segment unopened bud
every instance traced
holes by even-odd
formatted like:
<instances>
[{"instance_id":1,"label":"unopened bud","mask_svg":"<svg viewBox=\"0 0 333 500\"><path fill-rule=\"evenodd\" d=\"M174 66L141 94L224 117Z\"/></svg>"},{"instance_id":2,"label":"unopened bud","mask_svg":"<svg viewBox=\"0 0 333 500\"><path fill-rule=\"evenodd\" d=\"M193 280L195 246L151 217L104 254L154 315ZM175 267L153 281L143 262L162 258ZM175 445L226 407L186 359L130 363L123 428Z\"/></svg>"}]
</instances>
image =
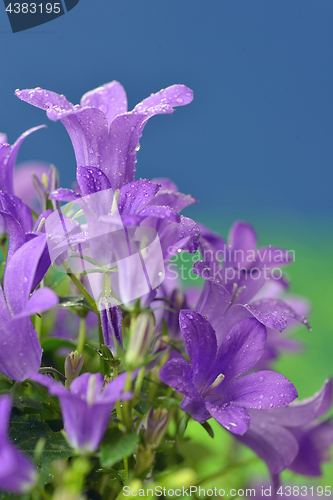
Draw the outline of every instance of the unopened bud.
<instances>
[{"instance_id":1,"label":"unopened bud","mask_svg":"<svg viewBox=\"0 0 333 500\"><path fill-rule=\"evenodd\" d=\"M66 378L65 387L67 387L68 388L73 380L78 377L83 365L83 355L79 355L77 349L66 356L65 365L65 374Z\"/></svg>"},{"instance_id":2,"label":"unopened bud","mask_svg":"<svg viewBox=\"0 0 333 500\"><path fill-rule=\"evenodd\" d=\"M141 312L131 323L129 344L125 358L127 364L134 368L142 365L151 345L154 335L154 330L155 326L152 314L145 312Z\"/></svg>"},{"instance_id":3,"label":"unopened bud","mask_svg":"<svg viewBox=\"0 0 333 500\"><path fill-rule=\"evenodd\" d=\"M151 445L155 447L159 444L168 426L169 422L169 413L167 409L163 408L156 408L158 409L151 408L148 415L147 422L147 428L145 434L145 443Z\"/></svg>"}]
</instances>

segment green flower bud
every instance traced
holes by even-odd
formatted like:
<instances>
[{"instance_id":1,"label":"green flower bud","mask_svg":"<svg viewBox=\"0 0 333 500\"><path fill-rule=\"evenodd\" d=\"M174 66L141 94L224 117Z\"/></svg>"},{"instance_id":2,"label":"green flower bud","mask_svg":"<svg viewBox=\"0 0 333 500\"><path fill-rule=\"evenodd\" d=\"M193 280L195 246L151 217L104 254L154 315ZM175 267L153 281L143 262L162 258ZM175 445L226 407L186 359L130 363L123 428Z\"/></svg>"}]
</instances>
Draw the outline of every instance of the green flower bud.
<instances>
[{"instance_id":1,"label":"green flower bud","mask_svg":"<svg viewBox=\"0 0 333 500\"><path fill-rule=\"evenodd\" d=\"M132 369L142 365L151 345L154 335L155 322L152 314L146 312L142 312L133 320L131 322L129 336L130 334L129 345L125 357L126 362Z\"/></svg>"},{"instance_id":2,"label":"green flower bud","mask_svg":"<svg viewBox=\"0 0 333 500\"><path fill-rule=\"evenodd\" d=\"M78 377L83 365L83 355L79 355L77 349L66 356L65 365L65 374L66 378L65 387L67 387L68 388L73 380Z\"/></svg>"}]
</instances>

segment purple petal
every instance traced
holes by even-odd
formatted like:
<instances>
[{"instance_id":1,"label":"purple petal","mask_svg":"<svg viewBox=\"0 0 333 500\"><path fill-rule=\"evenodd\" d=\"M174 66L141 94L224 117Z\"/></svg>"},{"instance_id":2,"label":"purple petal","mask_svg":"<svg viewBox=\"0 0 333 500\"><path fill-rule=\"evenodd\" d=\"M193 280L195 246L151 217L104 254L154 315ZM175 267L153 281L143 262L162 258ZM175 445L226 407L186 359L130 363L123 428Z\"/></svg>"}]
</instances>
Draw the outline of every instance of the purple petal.
<instances>
[{"instance_id":1,"label":"purple petal","mask_svg":"<svg viewBox=\"0 0 333 500\"><path fill-rule=\"evenodd\" d=\"M253 318L249 319L245 319L235 325L228 334L224 340L218 352L216 360L212 367L207 380L207 385L212 384L221 372L225 377L221 386L235 378L239 378L248 372L256 363L260 358L265 350L266 336L266 328Z\"/></svg>"},{"instance_id":2,"label":"purple petal","mask_svg":"<svg viewBox=\"0 0 333 500\"><path fill-rule=\"evenodd\" d=\"M8 193L12 194L14 193L13 186L14 168L18 152L22 143L26 137L35 131L45 127L45 125L32 128L23 133L17 140L11 148L8 158L5 164L1 165L1 155L0 158L0 182L1 190L7 191ZM8 154L8 148L4 147L6 148L2 148L3 152L7 151Z\"/></svg>"},{"instance_id":3,"label":"purple petal","mask_svg":"<svg viewBox=\"0 0 333 500\"><path fill-rule=\"evenodd\" d=\"M12 257L17 250L25 243L25 234L20 223L10 214L1 210L0 209L0 213L6 225L9 237L9 242L7 258L8 263Z\"/></svg>"},{"instance_id":4,"label":"purple petal","mask_svg":"<svg viewBox=\"0 0 333 500\"><path fill-rule=\"evenodd\" d=\"M17 381L23 381L32 373L37 373L40 367L42 354L42 350L38 340L37 335L29 318L18 319L14 318L3 323L0 328L0 343L1 347L0 354L0 372Z\"/></svg>"},{"instance_id":5,"label":"purple petal","mask_svg":"<svg viewBox=\"0 0 333 500\"><path fill-rule=\"evenodd\" d=\"M238 434L242 435L248 430L250 423L250 417L246 409L241 407L230 405L223 407L218 406L211 403L206 402L206 408L210 413L212 417L224 427L228 430L234 434Z\"/></svg>"},{"instance_id":6,"label":"purple petal","mask_svg":"<svg viewBox=\"0 0 333 500\"><path fill-rule=\"evenodd\" d=\"M69 134L73 145L78 166L95 167L102 169L109 179L104 165L108 165L111 148L108 150L109 146L108 129L106 118L100 110L95 108L85 108L68 112L55 119L61 119Z\"/></svg>"},{"instance_id":7,"label":"purple petal","mask_svg":"<svg viewBox=\"0 0 333 500\"><path fill-rule=\"evenodd\" d=\"M159 185L152 182L148 180L138 180L125 185L120 188L118 208L120 215L133 215L139 213L147 204L153 200L155 196L159 189Z\"/></svg>"},{"instance_id":8,"label":"purple petal","mask_svg":"<svg viewBox=\"0 0 333 500\"><path fill-rule=\"evenodd\" d=\"M108 179L103 172L99 169L95 167L77 167L77 179L81 192L82 196L85 196L103 190L111 189L111 185Z\"/></svg>"},{"instance_id":9,"label":"purple petal","mask_svg":"<svg viewBox=\"0 0 333 500\"><path fill-rule=\"evenodd\" d=\"M242 443L248 446L261 458L265 461L269 469L272 474L277 474L283 471L294 459L298 451L298 445L297 441L290 431L284 428L264 420L260 416L261 410L249 410L251 421L249 430L242 436L237 436L237 439Z\"/></svg>"},{"instance_id":10,"label":"purple petal","mask_svg":"<svg viewBox=\"0 0 333 500\"><path fill-rule=\"evenodd\" d=\"M190 205L198 202L193 196L180 193L176 192L171 192L160 191L150 203L152 205L162 205L169 206L177 212L179 212L185 208Z\"/></svg>"},{"instance_id":11,"label":"purple petal","mask_svg":"<svg viewBox=\"0 0 333 500\"><path fill-rule=\"evenodd\" d=\"M265 371L256 372L246 376L230 384L227 390L230 398L235 404L249 408L253 408L260 409L277 407L286 405L295 399L298 395L296 390L292 383L282 375L272 371L265 370Z\"/></svg>"},{"instance_id":12,"label":"purple petal","mask_svg":"<svg viewBox=\"0 0 333 500\"><path fill-rule=\"evenodd\" d=\"M237 267L237 264L245 265L246 268L250 264L247 261L248 254L252 253L256 249L257 243L257 238L254 230L252 226L246 222L240 221L236 221L230 230L229 234L228 239L230 246L230 250L227 254L225 260L225 264L228 268L229 265L233 267Z\"/></svg>"},{"instance_id":13,"label":"purple petal","mask_svg":"<svg viewBox=\"0 0 333 500\"><path fill-rule=\"evenodd\" d=\"M159 374L159 378L166 384L172 387L183 394L191 399L192 398L196 397L198 392L193 384L193 371L189 363L182 359L172 359L163 365L161 369Z\"/></svg>"},{"instance_id":14,"label":"purple petal","mask_svg":"<svg viewBox=\"0 0 333 500\"><path fill-rule=\"evenodd\" d=\"M42 312L46 311L58 305L59 299L55 292L48 288L41 288L35 292L29 300L25 308L20 313L15 316L16 319L21 318L33 315Z\"/></svg>"},{"instance_id":15,"label":"purple petal","mask_svg":"<svg viewBox=\"0 0 333 500\"><path fill-rule=\"evenodd\" d=\"M189 104L193 99L193 93L190 89L183 85L173 85L169 87L160 91L155 94L151 94L148 98L145 99L134 108L133 112L141 112L160 105L167 105L173 107L181 106Z\"/></svg>"},{"instance_id":16,"label":"purple petal","mask_svg":"<svg viewBox=\"0 0 333 500\"><path fill-rule=\"evenodd\" d=\"M101 323L104 344L108 347L114 356L118 355L117 354L117 347L119 344L122 348L122 313L120 307L115 307L111 308L103 309L100 311Z\"/></svg>"},{"instance_id":17,"label":"purple petal","mask_svg":"<svg viewBox=\"0 0 333 500\"><path fill-rule=\"evenodd\" d=\"M56 109L68 111L69 110L73 110L74 106L66 99L64 95L60 95L51 91L46 90L39 88L33 89L16 90L15 95L20 99L36 107L43 109L47 111L55 107Z\"/></svg>"},{"instance_id":18,"label":"purple petal","mask_svg":"<svg viewBox=\"0 0 333 500\"><path fill-rule=\"evenodd\" d=\"M151 182L159 184L161 186L161 190L164 191L178 192L179 191L178 188L174 182L167 178L155 178L151 180L153 181Z\"/></svg>"},{"instance_id":19,"label":"purple petal","mask_svg":"<svg viewBox=\"0 0 333 500\"><path fill-rule=\"evenodd\" d=\"M266 413L266 418L269 418L272 422L291 427L299 427L307 424L327 412L331 405L332 401L332 380L330 379L326 381L321 389L311 397L300 401L296 401L284 407L278 408L274 408L262 414L264 416Z\"/></svg>"},{"instance_id":20,"label":"purple petal","mask_svg":"<svg viewBox=\"0 0 333 500\"><path fill-rule=\"evenodd\" d=\"M14 315L23 311L27 304L32 287L39 262L40 259L44 251L46 243L46 239L44 235L40 235L25 244L17 250L6 267L4 278L4 291L11 310ZM20 286L16 286L19 281Z\"/></svg>"},{"instance_id":21,"label":"purple petal","mask_svg":"<svg viewBox=\"0 0 333 500\"><path fill-rule=\"evenodd\" d=\"M3 438L3 437L7 435L9 427L11 409L12 405L12 400L10 396L6 394L5 394L0 397L0 442Z\"/></svg>"},{"instance_id":22,"label":"purple petal","mask_svg":"<svg viewBox=\"0 0 333 500\"><path fill-rule=\"evenodd\" d=\"M215 359L217 350L217 345L215 332L208 321L200 314L194 311L188 310L182 310L179 315L179 319L180 327L184 337L186 350L189 356L193 372L193 380L195 385L199 390L205 382L207 378L207 375Z\"/></svg>"},{"instance_id":23,"label":"purple petal","mask_svg":"<svg viewBox=\"0 0 333 500\"><path fill-rule=\"evenodd\" d=\"M50 199L52 199L60 201L64 201L68 202L75 201L79 198L80 198L80 195L69 189L60 188L50 193Z\"/></svg>"},{"instance_id":24,"label":"purple petal","mask_svg":"<svg viewBox=\"0 0 333 500\"><path fill-rule=\"evenodd\" d=\"M34 374L31 374L29 378L30 378L36 382L46 387L47 387L48 391L50 395L59 397L68 395L69 391L60 383L58 382L54 379L48 376L38 373Z\"/></svg>"},{"instance_id":25,"label":"purple petal","mask_svg":"<svg viewBox=\"0 0 333 500\"><path fill-rule=\"evenodd\" d=\"M195 308L197 311L208 319L212 325L215 330L221 321L223 321L224 317L226 311L230 305L230 296L227 290L223 286L218 283L215 283L209 280L206 280L202 291L198 301Z\"/></svg>"},{"instance_id":26,"label":"purple petal","mask_svg":"<svg viewBox=\"0 0 333 500\"><path fill-rule=\"evenodd\" d=\"M46 220L54 211L52 209L48 209L43 212L42 212L36 221L33 228L33 232L37 232L38 229L43 218L44 219ZM45 223L44 225L39 232L44 233L45 233Z\"/></svg>"},{"instance_id":27,"label":"purple petal","mask_svg":"<svg viewBox=\"0 0 333 500\"><path fill-rule=\"evenodd\" d=\"M149 206L142 208L139 213L140 217L144 218L149 217L155 217L160 219L164 219L171 222L175 222L179 223L181 219L180 218L179 214L171 208L167 206Z\"/></svg>"},{"instance_id":28,"label":"purple petal","mask_svg":"<svg viewBox=\"0 0 333 500\"><path fill-rule=\"evenodd\" d=\"M17 220L25 233L31 231L33 225L31 212L30 208L26 205L18 198L10 193L0 192L0 207L1 211L9 214Z\"/></svg>"},{"instance_id":29,"label":"purple petal","mask_svg":"<svg viewBox=\"0 0 333 500\"><path fill-rule=\"evenodd\" d=\"M80 105L83 107L91 107L100 109L105 115L109 126L116 116L127 112L127 100L125 91L121 84L117 81L113 81L86 93L81 99Z\"/></svg>"},{"instance_id":30,"label":"purple petal","mask_svg":"<svg viewBox=\"0 0 333 500\"><path fill-rule=\"evenodd\" d=\"M292 318L301 322L310 328L306 319L307 318L301 316L282 300L278 299L263 299L244 306L253 316L268 327L277 330L281 332L287 326L287 322L286 318Z\"/></svg>"}]
</instances>

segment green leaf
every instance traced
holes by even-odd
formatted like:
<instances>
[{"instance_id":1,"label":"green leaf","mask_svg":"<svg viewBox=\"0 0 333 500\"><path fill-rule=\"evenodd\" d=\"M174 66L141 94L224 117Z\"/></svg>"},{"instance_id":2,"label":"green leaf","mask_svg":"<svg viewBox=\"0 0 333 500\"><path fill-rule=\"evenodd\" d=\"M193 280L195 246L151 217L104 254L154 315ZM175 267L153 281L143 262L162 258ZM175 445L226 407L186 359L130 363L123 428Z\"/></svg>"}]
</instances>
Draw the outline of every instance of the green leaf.
<instances>
[{"instance_id":1,"label":"green leaf","mask_svg":"<svg viewBox=\"0 0 333 500\"><path fill-rule=\"evenodd\" d=\"M41 344L42 347L44 351L49 352L53 352L60 348L66 347L72 349L70 350L75 350L76 348L76 344L70 341L60 338L53 337L51 338L46 338L42 339Z\"/></svg>"},{"instance_id":2,"label":"green leaf","mask_svg":"<svg viewBox=\"0 0 333 500\"><path fill-rule=\"evenodd\" d=\"M42 412L43 408L43 406L41 402L24 396L14 396L13 406L21 410L25 409L26 408L32 408L38 411L38 412Z\"/></svg>"},{"instance_id":3,"label":"green leaf","mask_svg":"<svg viewBox=\"0 0 333 500\"><path fill-rule=\"evenodd\" d=\"M148 403L145 401L140 401L134 408L136 411L142 415L146 415L148 412Z\"/></svg>"},{"instance_id":4,"label":"green leaf","mask_svg":"<svg viewBox=\"0 0 333 500\"><path fill-rule=\"evenodd\" d=\"M182 442L185 431L187 427L188 422L190 418L190 417L188 414L184 413L179 423L178 430L178 438L180 445Z\"/></svg>"},{"instance_id":5,"label":"green leaf","mask_svg":"<svg viewBox=\"0 0 333 500\"><path fill-rule=\"evenodd\" d=\"M168 449L176 447L175 446L175 441L173 440L169 440L171 441L166 441L161 444L155 448L155 452L158 453L164 451Z\"/></svg>"},{"instance_id":6,"label":"green leaf","mask_svg":"<svg viewBox=\"0 0 333 500\"><path fill-rule=\"evenodd\" d=\"M66 307L81 308L86 309L91 311L95 311L88 302L82 295L73 295L75 296L71 296L59 297L59 305Z\"/></svg>"},{"instance_id":7,"label":"green leaf","mask_svg":"<svg viewBox=\"0 0 333 500\"><path fill-rule=\"evenodd\" d=\"M212 428L208 422L207 421L201 424L203 428L204 428L211 438L214 438L214 432Z\"/></svg>"},{"instance_id":8,"label":"green leaf","mask_svg":"<svg viewBox=\"0 0 333 500\"><path fill-rule=\"evenodd\" d=\"M176 407L180 407L181 401L181 400L175 398L163 396L161 396L158 398L159 402L162 401L167 409L170 409L176 406Z\"/></svg>"},{"instance_id":9,"label":"green leaf","mask_svg":"<svg viewBox=\"0 0 333 500\"><path fill-rule=\"evenodd\" d=\"M113 429L107 433L107 438L103 442L100 449L99 455L101 464L103 468L109 468L124 458L130 456L133 452L139 440L139 436L134 432L125 434L117 429Z\"/></svg>"},{"instance_id":10,"label":"green leaf","mask_svg":"<svg viewBox=\"0 0 333 500\"><path fill-rule=\"evenodd\" d=\"M68 459L73 453L63 436L60 432L54 433L46 423L37 415L21 415L17 410L13 409L9 432L9 437L21 450L32 458L34 454L35 448L40 438L46 439L43 451L38 461L37 467L41 477L41 482L45 484L51 480L51 470L50 466L53 461L60 459Z\"/></svg>"}]
</instances>

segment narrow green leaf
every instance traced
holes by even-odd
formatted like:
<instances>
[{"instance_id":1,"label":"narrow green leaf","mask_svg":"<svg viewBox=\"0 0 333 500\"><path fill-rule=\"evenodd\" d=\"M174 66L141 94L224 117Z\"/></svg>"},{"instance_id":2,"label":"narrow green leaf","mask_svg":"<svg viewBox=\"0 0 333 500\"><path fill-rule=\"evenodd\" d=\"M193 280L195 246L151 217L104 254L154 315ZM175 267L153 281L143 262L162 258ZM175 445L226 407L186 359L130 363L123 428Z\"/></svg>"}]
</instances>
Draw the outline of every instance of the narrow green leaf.
<instances>
[{"instance_id":1,"label":"narrow green leaf","mask_svg":"<svg viewBox=\"0 0 333 500\"><path fill-rule=\"evenodd\" d=\"M207 421L201 424L203 428L204 428L211 438L214 438L214 432L212 428L208 422Z\"/></svg>"},{"instance_id":2,"label":"narrow green leaf","mask_svg":"<svg viewBox=\"0 0 333 500\"><path fill-rule=\"evenodd\" d=\"M139 437L136 432L124 434L117 429L112 429L112 431L108 433L107 438L102 444L99 453L101 464L103 468L109 468L124 458L130 456L133 452L139 440Z\"/></svg>"}]
</instances>

